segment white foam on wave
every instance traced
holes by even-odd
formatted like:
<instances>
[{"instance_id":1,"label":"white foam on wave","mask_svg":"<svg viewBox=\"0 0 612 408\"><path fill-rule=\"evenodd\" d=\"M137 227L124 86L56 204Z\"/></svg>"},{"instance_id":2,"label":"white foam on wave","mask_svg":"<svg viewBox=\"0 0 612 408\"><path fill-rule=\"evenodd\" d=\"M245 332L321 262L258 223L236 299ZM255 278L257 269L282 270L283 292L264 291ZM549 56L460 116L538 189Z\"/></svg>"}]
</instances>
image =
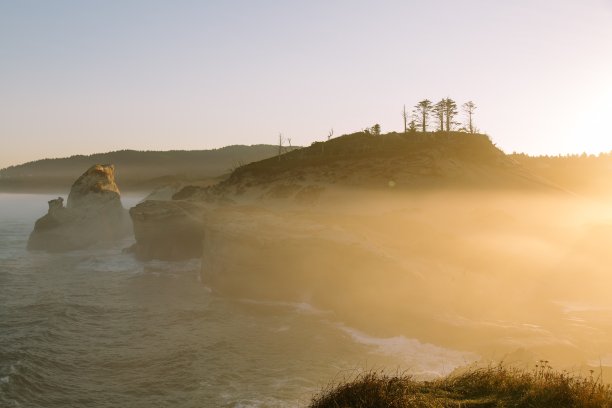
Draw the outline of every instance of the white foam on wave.
<instances>
[{"instance_id":1,"label":"white foam on wave","mask_svg":"<svg viewBox=\"0 0 612 408\"><path fill-rule=\"evenodd\" d=\"M319 315L328 314L332 312L326 310L318 309L309 303L305 302L272 301L266 300L260 300L245 298L241 298L236 301L243 303L259 305L292 309L294 311L301 314L306 314Z\"/></svg>"},{"instance_id":2,"label":"white foam on wave","mask_svg":"<svg viewBox=\"0 0 612 408\"><path fill-rule=\"evenodd\" d=\"M133 273L140 272L142 268L140 264L131 255L118 253L111 253L95 251L83 252L79 255L83 256L83 260L78 263L78 269L96 272L129 272Z\"/></svg>"},{"instance_id":3,"label":"white foam on wave","mask_svg":"<svg viewBox=\"0 0 612 408\"><path fill-rule=\"evenodd\" d=\"M416 339L408 338L402 335L385 338L374 337L353 328L348 327L342 324L337 324L338 328L346 333L356 342L373 348L376 353L388 356L399 357L403 363L409 370L410 374L423 377L436 377L443 376L448 374L457 368L471 363L479 359L479 356L474 353L449 349L427 343L423 343Z\"/></svg>"},{"instance_id":4,"label":"white foam on wave","mask_svg":"<svg viewBox=\"0 0 612 408\"><path fill-rule=\"evenodd\" d=\"M197 259L192 259L180 261L174 261L152 260L142 263L145 271L155 271L165 273L176 273L191 272L200 271L201 265L201 260L196 258Z\"/></svg>"}]
</instances>

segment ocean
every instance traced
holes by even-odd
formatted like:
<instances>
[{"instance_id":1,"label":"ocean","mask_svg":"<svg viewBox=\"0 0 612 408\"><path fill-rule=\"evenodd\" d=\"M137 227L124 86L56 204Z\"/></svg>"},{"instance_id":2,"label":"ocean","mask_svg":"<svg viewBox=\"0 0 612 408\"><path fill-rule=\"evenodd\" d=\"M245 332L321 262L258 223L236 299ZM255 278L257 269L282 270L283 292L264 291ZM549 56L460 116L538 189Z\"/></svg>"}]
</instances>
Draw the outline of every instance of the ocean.
<instances>
[{"instance_id":1,"label":"ocean","mask_svg":"<svg viewBox=\"0 0 612 408\"><path fill-rule=\"evenodd\" d=\"M404 337L376 338L344 325L332 312L319 310L308 304L267 302L221 296L201 283L199 273L200 261L170 262L141 262L121 250L133 243L133 236L109 246L58 254L26 251L26 242L36 219L46 213L48 200L58 195L0 194L0 407L284 407L307 406L313 394L333 383L366 370L408 371L423 376L442 374L465 362L466 356ZM123 197L125 208L137 203L140 197Z\"/></svg>"}]
</instances>

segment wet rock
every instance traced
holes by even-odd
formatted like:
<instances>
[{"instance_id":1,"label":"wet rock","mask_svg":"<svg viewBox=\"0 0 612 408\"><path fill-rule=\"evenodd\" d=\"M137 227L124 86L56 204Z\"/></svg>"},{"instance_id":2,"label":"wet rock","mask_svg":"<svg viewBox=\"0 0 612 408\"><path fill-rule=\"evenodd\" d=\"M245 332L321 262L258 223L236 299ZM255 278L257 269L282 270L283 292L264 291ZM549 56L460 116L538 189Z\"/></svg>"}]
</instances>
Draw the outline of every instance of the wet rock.
<instances>
[{"instance_id":1,"label":"wet rock","mask_svg":"<svg viewBox=\"0 0 612 408\"><path fill-rule=\"evenodd\" d=\"M94 165L76 180L70 191L66 207L62 196L49 201L48 213L36 221L33 231L30 235L28 242L28 249L36 250L63 251L85 248L101 242L111 242L121 238L131 233L131 226L127 212L121 204L120 193L115 181L114 165Z\"/></svg>"},{"instance_id":2,"label":"wet rock","mask_svg":"<svg viewBox=\"0 0 612 408\"><path fill-rule=\"evenodd\" d=\"M162 201L150 200L141 203L129 210L133 223L136 242L130 249L139 259L146 260L152 259L171 260L178 260L202 257L202 243L204 236L204 220L206 208L202 203L178 200Z\"/></svg>"}]
</instances>

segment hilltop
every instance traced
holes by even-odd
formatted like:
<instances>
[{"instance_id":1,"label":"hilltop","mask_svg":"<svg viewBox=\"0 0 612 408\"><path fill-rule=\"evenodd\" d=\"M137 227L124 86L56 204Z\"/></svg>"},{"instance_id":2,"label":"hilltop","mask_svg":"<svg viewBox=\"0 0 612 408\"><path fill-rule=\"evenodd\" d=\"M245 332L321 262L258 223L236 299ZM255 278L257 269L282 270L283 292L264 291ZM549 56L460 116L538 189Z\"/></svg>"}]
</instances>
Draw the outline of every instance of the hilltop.
<instances>
[{"instance_id":1,"label":"hilltop","mask_svg":"<svg viewBox=\"0 0 612 408\"><path fill-rule=\"evenodd\" d=\"M87 155L79 155L63 158L44 159L8 167L0 170L0 191L19 191L26 192L63 190L70 186L76 177L93 164L115 164L117 171L117 182L122 190L150 190L167 184L218 177L243 164L271 157L278 154L278 146L260 144L251 146L239 145L229 146L218 149L186 151L145 151L125 150Z\"/></svg>"},{"instance_id":2,"label":"hilltop","mask_svg":"<svg viewBox=\"0 0 612 408\"><path fill-rule=\"evenodd\" d=\"M444 188L457 189L529 189L562 190L501 151L486 135L460 132L390 133L375 136L367 132L358 132L332 139L325 142L315 142L311 146L241 166L235 169L228 178L209 188L187 188L177 194L175 198L196 200L220 195L235 198L293 198L299 201L311 201L324 191L339 187L356 189L365 188L371 189L428 190Z\"/></svg>"}]
</instances>

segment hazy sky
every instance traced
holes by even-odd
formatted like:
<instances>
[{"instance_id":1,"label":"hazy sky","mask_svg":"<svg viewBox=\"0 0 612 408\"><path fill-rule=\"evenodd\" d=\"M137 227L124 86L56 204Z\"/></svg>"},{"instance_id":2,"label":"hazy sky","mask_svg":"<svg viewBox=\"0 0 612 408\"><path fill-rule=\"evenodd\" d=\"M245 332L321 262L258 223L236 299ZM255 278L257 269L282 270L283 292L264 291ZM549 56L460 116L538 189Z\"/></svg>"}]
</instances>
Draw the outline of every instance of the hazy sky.
<instances>
[{"instance_id":1,"label":"hazy sky","mask_svg":"<svg viewBox=\"0 0 612 408\"><path fill-rule=\"evenodd\" d=\"M552 0L324 1L129 1L0 0L0 167L35 159L122 149L204 149L233 144L275 143L280 131L297 146L324 139L331 127L339 136L380 122L383 132L402 129L401 111L404 103L410 107L425 97L434 100L449 96L461 103L471 99L478 105L476 124L507 152L520 151L535 153L612 151L612 0Z\"/></svg>"}]
</instances>

